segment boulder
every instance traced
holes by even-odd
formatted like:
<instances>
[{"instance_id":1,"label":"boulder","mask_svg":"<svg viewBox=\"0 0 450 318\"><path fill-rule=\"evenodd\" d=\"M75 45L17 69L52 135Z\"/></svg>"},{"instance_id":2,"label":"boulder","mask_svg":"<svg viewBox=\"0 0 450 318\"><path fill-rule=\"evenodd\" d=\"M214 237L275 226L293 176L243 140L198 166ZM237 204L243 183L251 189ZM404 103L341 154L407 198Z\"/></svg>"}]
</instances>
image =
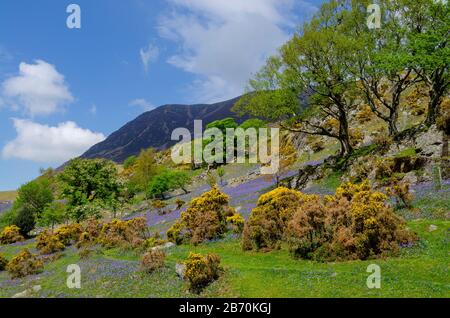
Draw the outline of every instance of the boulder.
<instances>
[{"instance_id":1,"label":"boulder","mask_svg":"<svg viewBox=\"0 0 450 318\"><path fill-rule=\"evenodd\" d=\"M175 246L175 244L171 242L167 242L167 243L153 247L151 250L163 250L168 249L174 246Z\"/></svg>"},{"instance_id":2,"label":"boulder","mask_svg":"<svg viewBox=\"0 0 450 318\"><path fill-rule=\"evenodd\" d=\"M182 279L186 278L185 277L185 273L186 267L184 264L180 264L178 262L175 266L175 270L178 276Z\"/></svg>"}]
</instances>

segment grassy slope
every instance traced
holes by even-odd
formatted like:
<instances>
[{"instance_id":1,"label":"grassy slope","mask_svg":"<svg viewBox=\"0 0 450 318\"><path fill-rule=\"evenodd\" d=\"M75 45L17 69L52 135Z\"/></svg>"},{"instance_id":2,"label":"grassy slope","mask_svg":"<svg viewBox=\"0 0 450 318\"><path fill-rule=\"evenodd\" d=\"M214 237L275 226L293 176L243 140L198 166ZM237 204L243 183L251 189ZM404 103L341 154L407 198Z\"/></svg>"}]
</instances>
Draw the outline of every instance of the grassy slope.
<instances>
[{"instance_id":1,"label":"grassy slope","mask_svg":"<svg viewBox=\"0 0 450 318\"><path fill-rule=\"evenodd\" d=\"M0 192L0 201L14 201L16 199L17 195L17 191L2 191L4 192Z\"/></svg>"},{"instance_id":2,"label":"grassy slope","mask_svg":"<svg viewBox=\"0 0 450 318\"><path fill-rule=\"evenodd\" d=\"M409 222L409 226L419 234L421 241L418 246L404 250L401 257L384 260L374 260L324 264L301 260L293 260L285 249L268 253L242 252L237 240L230 238L217 242L213 242L196 247L188 246L178 246L169 251L165 268L151 275L142 274L138 269L138 256L131 252L125 252L115 249L93 254L89 260L80 260L74 249L68 249L63 257L56 261L47 264L43 274L13 281L9 280L7 272L0 273L0 297L8 297L38 283L43 289L38 296L53 297L191 297L195 296L187 293L185 284L177 278L174 269L175 264L184 260L190 251L203 253L212 252L219 254L226 269L226 274L206 290L203 296L227 297L450 297L450 278L448 272L448 235L449 221L416 220ZM82 267L82 286L80 290L69 289L65 286L67 277L66 266L75 263ZM377 290L366 288L367 266L373 263L381 265L382 288ZM7 246L0 249L9 258L24 246ZM427 231L431 223L437 225L438 229L432 232ZM33 247L33 243L27 243L29 247Z\"/></svg>"}]
</instances>

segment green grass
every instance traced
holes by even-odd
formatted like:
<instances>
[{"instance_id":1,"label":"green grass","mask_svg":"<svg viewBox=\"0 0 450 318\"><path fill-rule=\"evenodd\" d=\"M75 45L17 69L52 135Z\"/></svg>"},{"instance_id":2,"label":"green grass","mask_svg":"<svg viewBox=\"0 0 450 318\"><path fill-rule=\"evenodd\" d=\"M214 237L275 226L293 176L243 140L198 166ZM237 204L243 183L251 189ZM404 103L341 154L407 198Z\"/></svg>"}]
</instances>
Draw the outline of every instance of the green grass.
<instances>
[{"instance_id":1,"label":"green grass","mask_svg":"<svg viewBox=\"0 0 450 318\"><path fill-rule=\"evenodd\" d=\"M1 192L0 193L0 201L14 201L16 199L17 195L17 191L3 191Z\"/></svg>"},{"instance_id":2,"label":"green grass","mask_svg":"<svg viewBox=\"0 0 450 318\"><path fill-rule=\"evenodd\" d=\"M325 189L331 192L335 192L336 190L342 182L341 183L341 178L343 174L343 172L339 171L335 171L319 181L319 182L316 183Z\"/></svg>"},{"instance_id":3,"label":"green grass","mask_svg":"<svg viewBox=\"0 0 450 318\"><path fill-rule=\"evenodd\" d=\"M416 155L416 151L415 148L408 148L399 152L394 156L397 158L401 158L414 156Z\"/></svg>"},{"instance_id":4,"label":"green grass","mask_svg":"<svg viewBox=\"0 0 450 318\"><path fill-rule=\"evenodd\" d=\"M177 277L174 270L175 264L184 261L190 252L205 253L213 252L219 254L226 271L222 278L207 288L201 296L210 297L450 297L450 277L448 273L448 237L449 221L416 220L409 222L408 226L418 233L421 239L420 243L415 247L404 249L400 257L380 260L356 261L336 263L321 263L293 259L285 249L268 253L244 252L240 249L239 241L230 237L221 241L204 244L196 247L184 245L172 248L168 252L165 268L150 275L140 272L138 266L139 257L134 252L117 249L103 250L93 254L88 261L81 260L74 249L65 250L63 257L51 263L46 264L43 274L13 281L7 284L1 284L8 279L8 274L4 272L0 273L0 297L8 297L38 283L42 286L41 297L197 297L187 292L187 285ZM66 270L68 264L80 264L82 271L82 289L67 289L66 284L67 275ZM374 263L381 267L381 289L367 289L366 280L369 274L366 270L368 265ZM11 246L2 246L0 251L9 258L23 247ZM114 270L116 263L133 270ZM428 230L431 224L437 225L438 230L432 232Z\"/></svg>"}]
</instances>

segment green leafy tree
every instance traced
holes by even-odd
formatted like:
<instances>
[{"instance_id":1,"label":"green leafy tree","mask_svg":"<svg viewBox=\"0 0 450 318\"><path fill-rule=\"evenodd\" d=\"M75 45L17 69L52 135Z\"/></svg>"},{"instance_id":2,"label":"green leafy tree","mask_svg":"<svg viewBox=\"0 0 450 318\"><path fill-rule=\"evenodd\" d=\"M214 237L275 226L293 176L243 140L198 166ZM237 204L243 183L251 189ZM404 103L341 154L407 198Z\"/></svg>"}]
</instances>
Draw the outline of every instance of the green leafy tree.
<instances>
[{"instance_id":1,"label":"green leafy tree","mask_svg":"<svg viewBox=\"0 0 450 318\"><path fill-rule=\"evenodd\" d=\"M190 177L188 173L184 171L166 170L156 176L150 181L148 189L148 195L152 197L160 197L165 199L165 192L172 191L178 189L182 189L187 195L188 191L186 187L190 182Z\"/></svg>"},{"instance_id":2,"label":"green leafy tree","mask_svg":"<svg viewBox=\"0 0 450 318\"><path fill-rule=\"evenodd\" d=\"M225 134L227 128L231 128L234 129L238 127L238 125L234 119L232 118L226 118L212 122L206 126L206 129L215 128L217 128L222 131L223 134Z\"/></svg>"},{"instance_id":3,"label":"green leafy tree","mask_svg":"<svg viewBox=\"0 0 450 318\"><path fill-rule=\"evenodd\" d=\"M36 220L43 212L46 206L55 199L51 190L49 181L46 179L40 179L42 180L30 182L20 187L18 191L18 196L12 208L15 212L15 218L13 223L19 227L22 235L27 236L29 232L35 228Z\"/></svg>"},{"instance_id":4,"label":"green leafy tree","mask_svg":"<svg viewBox=\"0 0 450 318\"><path fill-rule=\"evenodd\" d=\"M444 98L448 94L450 86L450 78L449 74L450 56L449 40L450 36L450 2L446 1L424 0L398 0L402 6L402 16L405 22L404 25L408 27L407 40L408 51L411 60L410 65L428 87L429 91L428 111L425 123L428 126L436 123L436 120L439 114L439 110Z\"/></svg>"},{"instance_id":5,"label":"green leafy tree","mask_svg":"<svg viewBox=\"0 0 450 318\"><path fill-rule=\"evenodd\" d=\"M67 165L62 173L58 176L61 183L61 197L67 200L68 207L74 219L77 221L83 220L90 209L81 208L87 206L102 206L115 210L118 204L122 186L119 181L117 169L113 163L109 161L101 159L74 159Z\"/></svg>"},{"instance_id":6,"label":"green leafy tree","mask_svg":"<svg viewBox=\"0 0 450 318\"><path fill-rule=\"evenodd\" d=\"M156 160L156 151L151 148L150 149L142 150L137 158L135 163L133 167L133 174L131 178L131 182L134 183L139 190L145 190L150 181L154 176L158 174L159 170Z\"/></svg>"},{"instance_id":7,"label":"green leafy tree","mask_svg":"<svg viewBox=\"0 0 450 318\"><path fill-rule=\"evenodd\" d=\"M353 148L350 142L349 125L349 113L357 107L355 92L356 82L349 72L347 61L348 56L355 48L355 40L342 32L342 13L347 7L339 5L334 0L330 3L324 5L311 21L303 26L299 32L281 48L279 54L269 59L267 63L262 69L249 83L249 91L235 106L236 111L280 122L282 127L294 132L325 136L337 139L341 146L340 156L352 154ZM326 124L331 121L338 124L331 126Z\"/></svg>"},{"instance_id":8,"label":"green leafy tree","mask_svg":"<svg viewBox=\"0 0 450 318\"><path fill-rule=\"evenodd\" d=\"M249 119L245 121L238 127L246 130L250 128L253 128L257 130L258 133L259 131L259 129L262 128L266 128L267 126L266 122L260 119Z\"/></svg>"},{"instance_id":9,"label":"green leafy tree","mask_svg":"<svg viewBox=\"0 0 450 318\"><path fill-rule=\"evenodd\" d=\"M348 56L348 68L352 70L354 78L359 79L359 90L374 114L387 123L390 136L395 136L399 134L398 120L402 96L406 90L419 82L420 78L410 66L410 53L405 45L407 36L410 30L404 23L403 16L404 5L401 1L381 0L380 5L383 9L384 20L381 28L370 30L366 25L367 14L366 9L370 1L364 1L358 5L354 5L344 19L344 32L356 39L354 54Z\"/></svg>"},{"instance_id":10,"label":"green leafy tree","mask_svg":"<svg viewBox=\"0 0 450 318\"><path fill-rule=\"evenodd\" d=\"M42 213L37 220L38 225L45 227L51 227L52 231L54 229L55 225L63 223L67 217L67 212L66 207L64 203L58 201L54 201L45 208Z\"/></svg>"},{"instance_id":11,"label":"green leafy tree","mask_svg":"<svg viewBox=\"0 0 450 318\"><path fill-rule=\"evenodd\" d=\"M129 157L124 161L123 166L126 169L128 169L132 167L136 164L137 158L138 157L134 156L135 155Z\"/></svg>"}]
</instances>

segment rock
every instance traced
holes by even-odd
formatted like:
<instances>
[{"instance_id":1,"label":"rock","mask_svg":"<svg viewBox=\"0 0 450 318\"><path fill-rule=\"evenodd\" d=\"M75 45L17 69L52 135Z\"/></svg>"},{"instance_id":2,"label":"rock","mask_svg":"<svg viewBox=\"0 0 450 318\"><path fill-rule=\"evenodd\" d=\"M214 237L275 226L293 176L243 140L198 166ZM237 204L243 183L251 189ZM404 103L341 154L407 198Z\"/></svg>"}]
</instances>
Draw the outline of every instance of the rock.
<instances>
[{"instance_id":1,"label":"rock","mask_svg":"<svg viewBox=\"0 0 450 318\"><path fill-rule=\"evenodd\" d=\"M41 285L37 285L33 286L32 290L34 291L32 292L38 292L42 289Z\"/></svg>"},{"instance_id":2,"label":"rock","mask_svg":"<svg viewBox=\"0 0 450 318\"><path fill-rule=\"evenodd\" d=\"M433 231L437 230L437 226L432 224L432 225L429 226L429 232L433 232Z\"/></svg>"},{"instance_id":3,"label":"rock","mask_svg":"<svg viewBox=\"0 0 450 318\"><path fill-rule=\"evenodd\" d=\"M41 285L36 285L20 293L18 293L12 296L11 298L28 298L32 297L33 293L37 293L38 292L42 289Z\"/></svg>"},{"instance_id":4,"label":"rock","mask_svg":"<svg viewBox=\"0 0 450 318\"><path fill-rule=\"evenodd\" d=\"M186 267L184 264L176 264L175 266L175 270L178 276L182 279L186 278L185 277L185 273Z\"/></svg>"},{"instance_id":5,"label":"rock","mask_svg":"<svg viewBox=\"0 0 450 318\"><path fill-rule=\"evenodd\" d=\"M26 290L20 293L18 293L12 296L11 298L26 298L30 297L31 293L31 291L30 290Z\"/></svg>"},{"instance_id":6,"label":"rock","mask_svg":"<svg viewBox=\"0 0 450 318\"><path fill-rule=\"evenodd\" d=\"M172 247L176 245L175 244L171 242L167 242L167 243L153 247L151 250L164 250Z\"/></svg>"},{"instance_id":7,"label":"rock","mask_svg":"<svg viewBox=\"0 0 450 318\"><path fill-rule=\"evenodd\" d=\"M411 184L417 184L418 182L418 178L415 172L413 171L412 171L408 173L403 177L402 181Z\"/></svg>"},{"instance_id":8,"label":"rock","mask_svg":"<svg viewBox=\"0 0 450 318\"><path fill-rule=\"evenodd\" d=\"M415 143L417 148L421 150L421 154L425 156L438 157L441 155L442 144L443 142L442 137L442 133L437 130L436 126L433 126L425 132L417 136Z\"/></svg>"}]
</instances>

